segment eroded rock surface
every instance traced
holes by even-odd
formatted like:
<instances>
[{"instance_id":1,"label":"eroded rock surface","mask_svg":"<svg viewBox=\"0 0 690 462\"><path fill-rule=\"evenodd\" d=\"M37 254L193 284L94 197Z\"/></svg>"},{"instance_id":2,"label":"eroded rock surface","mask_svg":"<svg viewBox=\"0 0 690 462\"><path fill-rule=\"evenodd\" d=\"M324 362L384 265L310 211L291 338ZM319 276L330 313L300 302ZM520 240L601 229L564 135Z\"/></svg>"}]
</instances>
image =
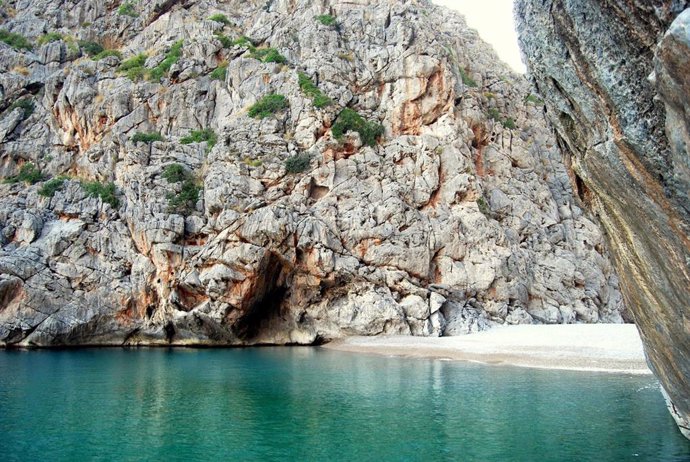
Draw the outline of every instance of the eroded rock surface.
<instances>
[{"instance_id":1,"label":"eroded rock surface","mask_svg":"<svg viewBox=\"0 0 690 462\"><path fill-rule=\"evenodd\" d=\"M651 368L660 379L671 401L670 408L685 435L690 437L690 161L688 154L690 135L690 9L687 1L550 0L546 1L519 0L516 6L522 45L534 83L546 102L548 119L556 126L558 142L572 168L578 193L599 217L607 231L626 302L633 314L644 342Z\"/></svg>"},{"instance_id":2,"label":"eroded rock surface","mask_svg":"<svg viewBox=\"0 0 690 462\"><path fill-rule=\"evenodd\" d=\"M135 3L135 15L122 14L120 2L21 0L2 2L3 27L36 42L41 35L56 31L64 37L27 51L0 44L0 82L4 112L0 119L0 174L9 179L30 162L45 174L69 176L51 197L40 194L47 182L0 184L0 339L7 345L114 344L310 344L348 335L404 334L434 336L473 332L497 323L622 322L626 316L600 228L582 210L539 101L525 80L507 69L459 16L425 1L155 1ZM338 140L330 130L345 106L384 128L384 135L370 143L351 130ZM119 72L121 58L90 59L77 39L98 42L123 54L123 60L146 52L142 74ZM183 211L171 209L171 200L185 188L165 175L173 163L195 177L202 193ZM290 106L262 119L249 118L249 107L271 92L285 96ZM80 181L115 183L119 202L89 195ZM319 109L299 84L301 71L333 102ZM182 39L181 56L161 75L151 77L151 69L164 62L173 44ZM213 130L218 142L181 143L194 130ZM310 157L303 172L288 173L285 161ZM32 114L9 106L24 97L35 104ZM162 141L134 143L136 133L161 134ZM267 47L272 47L286 62L266 62Z\"/></svg>"}]
</instances>

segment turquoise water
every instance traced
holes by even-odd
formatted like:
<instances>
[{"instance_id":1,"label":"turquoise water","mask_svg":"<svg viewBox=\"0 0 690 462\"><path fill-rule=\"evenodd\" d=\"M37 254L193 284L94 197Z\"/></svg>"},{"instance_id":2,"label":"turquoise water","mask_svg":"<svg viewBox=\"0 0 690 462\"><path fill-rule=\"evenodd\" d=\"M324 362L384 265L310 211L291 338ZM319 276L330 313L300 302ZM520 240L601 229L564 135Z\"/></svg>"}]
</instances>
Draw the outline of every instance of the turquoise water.
<instances>
[{"instance_id":1,"label":"turquoise water","mask_svg":"<svg viewBox=\"0 0 690 462\"><path fill-rule=\"evenodd\" d=\"M400 461L673 461L690 460L690 443L679 434L666 410L655 381L652 377L546 371L476 365L444 361L372 357L310 348L265 348L221 350L132 350L0 351L0 461L192 461L199 460L248 461L254 460L319 461L347 460Z\"/></svg>"}]
</instances>

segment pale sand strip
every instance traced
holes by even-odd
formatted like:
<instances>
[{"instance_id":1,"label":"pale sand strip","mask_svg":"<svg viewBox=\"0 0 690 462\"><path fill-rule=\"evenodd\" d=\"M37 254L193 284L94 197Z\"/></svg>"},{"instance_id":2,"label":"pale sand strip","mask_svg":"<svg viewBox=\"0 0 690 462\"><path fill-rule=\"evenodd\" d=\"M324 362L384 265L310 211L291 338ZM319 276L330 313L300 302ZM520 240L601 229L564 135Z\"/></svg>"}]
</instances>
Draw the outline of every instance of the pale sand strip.
<instances>
[{"instance_id":1,"label":"pale sand strip","mask_svg":"<svg viewBox=\"0 0 690 462\"><path fill-rule=\"evenodd\" d=\"M350 337L327 344L324 348L342 351L419 358L438 358L537 368L641 374L651 374L646 363L640 338L635 325L598 324L594 325L532 325L499 327L483 332L465 336L433 338L400 336L390 337Z\"/></svg>"}]
</instances>

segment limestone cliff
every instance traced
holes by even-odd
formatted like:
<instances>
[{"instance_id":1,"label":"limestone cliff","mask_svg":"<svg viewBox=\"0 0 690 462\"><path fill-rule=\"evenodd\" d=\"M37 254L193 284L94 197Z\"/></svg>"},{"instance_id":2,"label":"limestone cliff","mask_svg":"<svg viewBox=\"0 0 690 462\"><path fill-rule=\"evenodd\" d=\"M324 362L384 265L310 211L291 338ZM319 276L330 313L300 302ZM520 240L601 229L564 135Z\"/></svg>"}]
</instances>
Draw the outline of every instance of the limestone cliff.
<instances>
[{"instance_id":1,"label":"limestone cliff","mask_svg":"<svg viewBox=\"0 0 690 462\"><path fill-rule=\"evenodd\" d=\"M529 71L540 94L545 98L548 118L556 126L558 142L572 168L574 184L579 195L599 217L606 229L627 305L633 314L642 336L650 364L671 399L670 408L685 435L690 437L690 160L688 154L690 135L690 9L687 1L557 0L519 0L516 7L522 47L528 61Z\"/></svg>"},{"instance_id":2,"label":"limestone cliff","mask_svg":"<svg viewBox=\"0 0 690 462\"><path fill-rule=\"evenodd\" d=\"M623 322L625 313L599 225L582 211L539 99L530 93L529 83L505 67L460 17L427 1L266 1L158 0L149 2L61 0L5 0L0 7L3 29L0 46L0 174L8 180L0 186L0 339L5 345L122 344L312 344L351 334L452 335L480 330L494 323Z\"/></svg>"}]
</instances>

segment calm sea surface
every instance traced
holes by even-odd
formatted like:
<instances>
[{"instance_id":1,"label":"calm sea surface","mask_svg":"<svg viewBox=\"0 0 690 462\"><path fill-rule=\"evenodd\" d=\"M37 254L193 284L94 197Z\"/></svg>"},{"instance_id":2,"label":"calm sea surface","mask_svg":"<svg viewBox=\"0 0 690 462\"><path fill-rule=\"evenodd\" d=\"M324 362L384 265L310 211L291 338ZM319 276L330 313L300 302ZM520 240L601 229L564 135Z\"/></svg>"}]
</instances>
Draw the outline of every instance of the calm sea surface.
<instances>
[{"instance_id":1,"label":"calm sea surface","mask_svg":"<svg viewBox=\"0 0 690 462\"><path fill-rule=\"evenodd\" d=\"M656 380L648 376L561 372L485 366L446 361L373 357L311 348L262 348L258 349L196 350L141 349L137 350L0 351L0 461L336 461L690 461L690 443L679 434L665 408Z\"/></svg>"}]
</instances>

